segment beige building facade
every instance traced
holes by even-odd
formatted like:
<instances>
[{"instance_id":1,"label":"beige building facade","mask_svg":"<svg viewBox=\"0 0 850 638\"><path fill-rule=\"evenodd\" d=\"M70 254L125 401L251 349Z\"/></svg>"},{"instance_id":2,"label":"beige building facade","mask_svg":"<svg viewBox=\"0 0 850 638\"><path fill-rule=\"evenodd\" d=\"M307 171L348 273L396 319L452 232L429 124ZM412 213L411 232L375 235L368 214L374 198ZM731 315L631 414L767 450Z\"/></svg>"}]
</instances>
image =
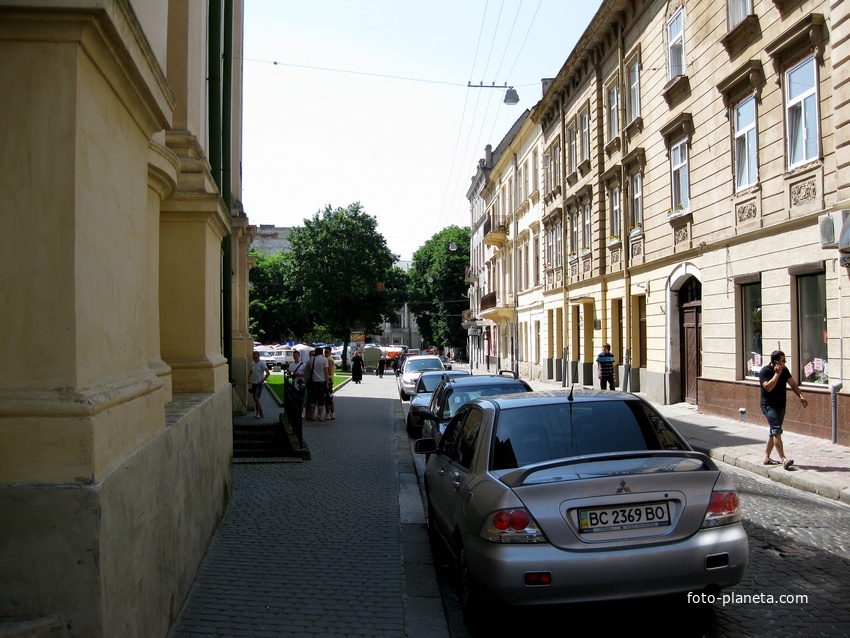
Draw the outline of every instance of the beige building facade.
<instances>
[{"instance_id":1,"label":"beige building facade","mask_svg":"<svg viewBox=\"0 0 850 638\"><path fill-rule=\"evenodd\" d=\"M515 179L511 210L504 211L488 201L485 216L504 233L480 239L485 245L500 241L504 247L487 255L484 271L513 271L512 260L517 260L518 280L474 276L467 280L480 297L515 299L516 308L505 306L503 331L518 333L520 348L500 352L500 365L514 363L523 374L598 386L594 357L608 341L620 365L619 381L661 403L692 402L705 412L760 421L758 372L775 349L783 350L810 403L808 410L790 401L785 428L850 444L842 342L848 331L848 274L840 247L850 251L850 135L847 131L850 112L850 11L838 1L726 0L665 2L614 0L604 2L555 79L544 82L544 97L531 111L537 142L527 142L514 130L502 142L519 148L527 144L539 148L540 205L517 184L518 168L504 163L488 172L483 192ZM467 326L494 312L480 303L470 309ZM521 227L510 224L531 214ZM473 217L480 206L471 198Z\"/></svg>"},{"instance_id":2,"label":"beige building facade","mask_svg":"<svg viewBox=\"0 0 850 638\"><path fill-rule=\"evenodd\" d=\"M247 249L254 232L240 206L239 159L241 152L241 61L242 1L104 0L0 0L0 120L4 197L2 220L10 239L2 253L0 383L0 619L27 619L72 636L164 636L182 605L231 493L232 413L245 409L247 361L253 344L247 328Z\"/></svg>"}]
</instances>

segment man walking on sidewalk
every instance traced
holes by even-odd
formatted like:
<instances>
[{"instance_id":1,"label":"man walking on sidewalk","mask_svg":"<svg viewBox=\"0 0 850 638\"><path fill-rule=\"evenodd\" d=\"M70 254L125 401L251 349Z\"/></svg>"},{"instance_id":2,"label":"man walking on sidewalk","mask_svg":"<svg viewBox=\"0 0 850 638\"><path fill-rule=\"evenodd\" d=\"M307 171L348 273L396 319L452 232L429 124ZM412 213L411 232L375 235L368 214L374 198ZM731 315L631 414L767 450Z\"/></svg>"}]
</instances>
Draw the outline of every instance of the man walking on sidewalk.
<instances>
[{"instance_id":1,"label":"man walking on sidewalk","mask_svg":"<svg viewBox=\"0 0 850 638\"><path fill-rule=\"evenodd\" d=\"M615 377L614 368L615 358L611 352L611 345L606 342L603 346L603 351L598 355L596 360L598 365L598 378L600 379L601 389L605 390L607 385L608 389L615 390Z\"/></svg>"},{"instance_id":2,"label":"man walking on sidewalk","mask_svg":"<svg viewBox=\"0 0 850 638\"><path fill-rule=\"evenodd\" d=\"M790 385L795 394L799 397L804 409L808 404L807 400L803 398L799 387L786 367L786 357L784 352L778 350L771 352L771 360L769 365L762 368L760 372L761 400L761 408L770 426L770 432L763 461L764 465L776 465L780 463L771 459L772 450L775 447L780 457L780 462L786 470L792 466L794 461L786 457L781 436L786 407L786 383Z\"/></svg>"}]
</instances>

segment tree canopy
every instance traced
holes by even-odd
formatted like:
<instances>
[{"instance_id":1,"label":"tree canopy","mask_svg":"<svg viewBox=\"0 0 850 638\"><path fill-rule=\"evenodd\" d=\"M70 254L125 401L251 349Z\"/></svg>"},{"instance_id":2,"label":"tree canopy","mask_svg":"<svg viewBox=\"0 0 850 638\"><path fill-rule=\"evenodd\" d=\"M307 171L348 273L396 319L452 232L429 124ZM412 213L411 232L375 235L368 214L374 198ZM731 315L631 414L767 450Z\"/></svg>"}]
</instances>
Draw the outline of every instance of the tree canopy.
<instances>
[{"instance_id":1,"label":"tree canopy","mask_svg":"<svg viewBox=\"0 0 850 638\"><path fill-rule=\"evenodd\" d=\"M377 219L365 213L359 202L344 208L327 207L289 232L291 251L265 258L260 257L251 272L251 327L257 337L270 341L282 341L288 338L305 341L348 340L350 332L355 329L376 333L383 318L392 315L405 302L406 286L406 273L393 266L399 258L390 251L383 236L377 230Z\"/></svg>"},{"instance_id":2,"label":"tree canopy","mask_svg":"<svg viewBox=\"0 0 850 638\"><path fill-rule=\"evenodd\" d=\"M414 254L412 265L409 272L411 307L415 315L419 331L426 343L439 346L465 347L467 335L461 324L461 312L468 308L467 289L464 274L469 262L469 228L451 226L434 235Z\"/></svg>"}]
</instances>

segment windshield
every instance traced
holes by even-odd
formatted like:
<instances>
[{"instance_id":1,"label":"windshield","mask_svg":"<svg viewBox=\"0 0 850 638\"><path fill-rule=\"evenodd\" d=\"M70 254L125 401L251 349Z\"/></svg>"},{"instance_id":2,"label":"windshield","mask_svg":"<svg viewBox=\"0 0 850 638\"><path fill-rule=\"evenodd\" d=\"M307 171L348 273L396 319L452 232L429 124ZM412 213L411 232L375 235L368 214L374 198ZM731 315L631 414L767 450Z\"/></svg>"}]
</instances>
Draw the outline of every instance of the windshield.
<instances>
[{"instance_id":1,"label":"windshield","mask_svg":"<svg viewBox=\"0 0 850 638\"><path fill-rule=\"evenodd\" d=\"M687 446L665 423L656 413L637 401L595 401L591 402L526 406L504 409L499 413L494 435L492 470L518 468L529 464L584 455L630 451L665 450L688 450Z\"/></svg>"},{"instance_id":2,"label":"windshield","mask_svg":"<svg viewBox=\"0 0 850 638\"><path fill-rule=\"evenodd\" d=\"M417 392L426 392L430 393L434 392L437 386L443 378L441 375L424 375L419 378L417 388Z\"/></svg>"}]
</instances>

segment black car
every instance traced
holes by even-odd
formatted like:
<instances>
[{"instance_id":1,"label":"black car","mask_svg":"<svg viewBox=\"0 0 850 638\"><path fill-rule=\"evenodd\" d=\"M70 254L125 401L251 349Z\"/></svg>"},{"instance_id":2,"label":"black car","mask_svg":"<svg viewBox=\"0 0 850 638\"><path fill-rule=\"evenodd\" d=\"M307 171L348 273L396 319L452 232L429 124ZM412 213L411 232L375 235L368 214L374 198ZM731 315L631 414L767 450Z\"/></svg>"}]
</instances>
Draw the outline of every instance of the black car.
<instances>
[{"instance_id":1,"label":"black car","mask_svg":"<svg viewBox=\"0 0 850 638\"><path fill-rule=\"evenodd\" d=\"M439 442L446 425L462 405L477 398L522 392L531 392L532 388L524 381L513 376L495 375L471 375L473 376L453 377L443 379L434 391L428 409L420 413L423 420L422 438L433 438Z\"/></svg>"}]
</instances>

